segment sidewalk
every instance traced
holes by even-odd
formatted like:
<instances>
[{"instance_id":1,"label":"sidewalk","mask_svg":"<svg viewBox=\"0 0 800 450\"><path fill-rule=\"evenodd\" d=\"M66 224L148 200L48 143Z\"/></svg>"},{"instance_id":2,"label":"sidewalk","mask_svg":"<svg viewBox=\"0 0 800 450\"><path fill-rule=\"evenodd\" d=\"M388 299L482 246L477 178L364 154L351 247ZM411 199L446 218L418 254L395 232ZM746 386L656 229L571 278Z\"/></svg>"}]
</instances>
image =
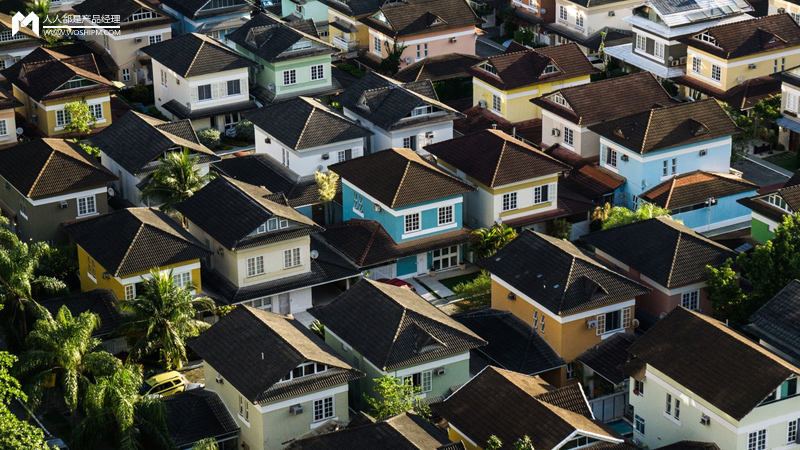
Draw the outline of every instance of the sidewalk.
<instances>
[{"instance_id":1,"label":"sidewalk","mask_svg":"<svg viewBox=\"0 0 800 450\"><path fill-rule=\"evenodd\" d=\"M405 280L414 286L420 296L434 305L445 304L448 302L444 298L455 295L455 293L440 282L435 278L428 275L424 275Z\"/></svg>"}]
</instances>

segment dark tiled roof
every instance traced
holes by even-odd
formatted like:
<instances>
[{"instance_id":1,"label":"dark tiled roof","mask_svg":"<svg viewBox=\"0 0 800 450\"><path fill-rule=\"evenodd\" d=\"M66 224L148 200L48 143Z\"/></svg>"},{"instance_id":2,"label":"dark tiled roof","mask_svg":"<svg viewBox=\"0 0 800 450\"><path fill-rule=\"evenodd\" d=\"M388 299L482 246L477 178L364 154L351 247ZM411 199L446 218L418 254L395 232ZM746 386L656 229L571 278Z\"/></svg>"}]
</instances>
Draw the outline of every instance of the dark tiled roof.
<instances>
[{"instance_id":1,"label":"dark tiled roof","mask_svg":"<svg viewBox=\"0 0 800 450\"><path fill-rule=\"evenodd\" d=\"M629 299L650 292L644 286L604 266L584 253L570 242L527 230L523 232L516 238L493 256L478 261L479 265L552 312L559 315L566 315L579 311L587 310Z\"/></svg>"},{"instance_id":2,"label":"dark tiled roof","mask_svg":"<svg viewBox=\"0 0 800 450\"><path fill-rule=\"evenodd\" d=\"M750 317L750 323L746 330L792 357L800 360L800 320L800 279L792 281Z\"/></svg>"},{"instance_id":3,"label":"dark tiled roof","mask_svg":"<svg viewBox=\"0 0 800 450\"><path fill-rule=\"evenodd\" d=\"M531 99L531 102L572 122L582 126L593 124L626 116L639 112L648 111L656 104L669 105L675 102L651 73L646 72L628 75L560 89L537 98ZM553 96L560 93L570 107L565 107L557 104L552 100ZM605 101L599 102L595 100L602 97Z\"/></svg>"},{"instance_id":4,"label":"dark tiled roof","mask_svg":"<svg viewBox=\"0 0 800 450\"><path fill-rule=\"evenodd\" d=\"M575 170L571 171L565 182L569 188L590 199L596 200L604 195L614 192L619 187L626 182L625 178L605 168L595 164L586 164Z\"/></svg>"},{"instance_id":5,"label":"dark tiled roof","mask_svg":"<svg viewBox=\"0 0 800 450\"><path fill-rule=\"evenodd\" d=\"M410 366L464 352L485 345L484 340L409 289L381 283L364 278L327 305L309 310L312 315L377 367L385 371Z\"/></svg>"},{"instance_id":6,"label":"dark tiled roof","mask_svg":"<svg viewBox=\"0 0 800 450\"><path fill-rule=\"evenodd\" d=\"M152 172L159 164L158 159L163 157L169 150L187 148L192 153L198 155L198 162L205 163L219 161L219 157L206 147L200 143L189 120L181 120L173 122L166 122L134 111L130 111L97 134L91 137L92 144L100 148L107 156L133 175Z\"/></svg>"},{"instance_id":7,"label":"dark tiled roof","mask_svg":"<svg viewBox=\"0 0 800 450\"><path fill-rule=\"evenodd\" d=\"M239 306L198 337L189 341L189 345L235 389L248 400L256 404L289 398L321 389L345 384L349 381L361 378L365 375L340 359L326 343L294 319L247 306ZM328 365L330 370L285 382L279 381L302 363L315 362Z\"/></svg>"},{"instance_id":8,"label":"dark tiled roof","mask_svg":"<svg viewBox=\"0 0 800 450\"><path fill-rule=\"evenodd\" d=\"M231 250L244 249L301 236L305 236L323 230L312 221L286 204L285 199L277 202L272 192L264 188L238 181L219 175L200 190L177 206L177 210L196 226L222 245ZM251 235L260 226L273 217L289 220L289 228ZM224 217L228 219L223 221L219 218Z\"/></svg>"},{"instance_id":9,"label":"dark tiled roof","mask_svg":"<svg viewBox=\"0 0 800 450\"><path fill-rule=\"evenodd\" d=\"M356 18L371 14L376 13L385 2L382 0L318 0L323 4L334 10L341 12L349 17Z\"/></svg>"},{"instance_id":10,"label":"dark tiled roof","mask_svg":"<svg viewBox=\"0 0 800 450\"><path fill-rule=\"evenodd\" d=\"M250 3L244 1L240 1L235 5L230 7L207 10L201 10L205 5L209 3L209 0L162 0L161 3L170 7L184 15L194 18L209 16L223 16L231 13L251 11L253 8Z\"/></svg>"},{"instance_id":11,"label":"dark tiled roof","mask_svg":"<svg viewBox=\"0 0 800 450\"><path fill-rule=\"evenodd\" d=\"M100 326L92 332L93 336L103 337L113 332L123 324L123 317L119 311L117 299L113 291L104 289L97 289L86 292L73 294L66 297L49 299L41 301L40 304L50 312L54 317L58 311L62 306L67 306L74 317L86 312L97 314L100 320Z\"/></svg>"},{"instance_id":12,"label":"dark tiled roof","mask_svg":"<svg viewBox=\"0 0 800 450\"><path fill-rule=\"evenodd\" d=\"M173 71L183 78L209 74L255 66L255 62L234 51L212 38L195 33L190 33L144 47L141 51Z\"/></svg>"},{"instance_id":13,"label":"dark tiled roof","mask_svg":"<svg viewBox=\"0 0 800 450\"><path fill-rule=\"evenodd\" d=\"M205 257L209 254L208 250L170 217L158 210L149 208L130 208L91 218L75 221L64 225L63 231L114 277L123 277L147 271L151 269L185 262Z\"/></svg>"},{"instance_id":14,"label":"dark tiled roof","mask_svg":"<svg viewBox=\"0 0 800 450\"><path fill-rule=\"evenodd\" d=\"M119 15L119 25L121 30L125 30L143 28L176 22L177 20L161 11L150 2L142 0L85 0L80 3L75 4L72 8L81 15L86 15L90 16L97 15ZM150 11L156 16L151 19L145 20L138 20L134 22L125 22L125 20L140 10Z\"/></svg>"},{"instance_id":15,"label":"dark tiled roof","mask_svg":"<svg viewBox=\"0 0 800 450\"><path fill-rule=\"evenodd\" d=\"M511 122L500 116L493 113L488 109L475 105L463 111L465 117L457 119L453 122L453 129L463 135L467 135L489 129L497 129L508 133L512 132L513 126Z\"/></svg>"},{"instance_id":16,"label":"dark tiled roof","mask_svg":"<svg viewBox=\"0 0 800 450\"><path fill-rule=\"evenodd\" d=\"M256 15L245 24L228 34L226 38L251 52L258 57L268 62L273 63L278 61L334 53L336 48L319 38L316 26L312 19L293 22L284 22L262 13ZM296 50L286 53L294 44L304 39L312 42L311 47L301 50Z\"/></svg>"},{"instance_id":17,"label":"dark tiled roof","mask_svg":"<svg viewBox=\"0 0 800 450\"><path fill-rule=\"evenodd\" d=\"M725 91L711 84L688 75L672 78L677 83L694 89L727 103L732 107L738 110L745 110L753 108L760 101L780 93L781 89L781 81L771 75L748 79Z\"/></svg>"},{"instance_id":18,"label":"dark tiled roof","mask_svg":"<svg viewBox=\"0 0 800 450\"><path fill-rule=\"evenodd\" d=\"M492 188L545 176L552 176L570 170L569 166L501 131L492 129L426 146L425 149L446 163L456 168L483 185Z\"/></svg>"},{"instance_id":19,"label":"dark tiled roof","mask_svg":"<svg viewBox=\"0 0 800 450\"><path fill-rule=\"evenodd\" d=\"M615 385L620 384L627 380L628 376L617 367L627 362L628 356L627 348L638 338L633 334L617 333L579 355L576 359L594 371L594 372Z\"/></svg>"},{"instance_id":20,"label":"dark tiled roof","mask_svg":"<svg viewBox=\"0 0 800 450\"><path fill-rule=\"evenodd\" d=\"M406 0L402 2L386 3L381 7L380 12L384 15L386 22L381 21L373 17L363 18L361 22L371 28L375 29L388 36L398 38L413 36L419 34L438 33L450 30L480 25L483 21L475 13L470 6L461 0Z\"/></svg>"},{"instance_id":21,"label":"dark tiled roof","mask_svg":"<svg viewBox=\"0 0 800 450\"><path fill-rule=\"evenodd\" d=\"M581 239L664 287L672 288L707 279L706 264L718 268L727 258L733 258L737 255L725 247L699 234L677 221L664 217L659 217L589 234ZM634 239L639 245L628 245Z\"/></svg>"},{"instance_id":22,"label":"dark tiled roof","mask_svg":"<svg viewBox=\"0 0 800 450\"><path fill-rule=\"evenodd\" d=\"M78 57L84 55L93 55L99 74L106 74L115 73L119 67L111 56L99 42L91 41L81 41L70 44L57 46L59 54L65 55L71 57Z\"/></svg>"},{"instance_id":23,"label":"dark tiled roof","mask_svg":"<svg viewBox=\"0 0 800 450\"><path fill-rule=\"evenodd\" d=\"M329 170L339 174L342 180L359 188L389 208L401 208L430 201L454 196L475 190L475 188L433 165L429 163L412 150L392 148L329 166Z\"/></svg>"},{"instance_id":24,"label":"dark tiled roof","mask_svg":"<svg viewBox=\"0 0 800 450\"><path fill-rule=\"evenodd\" d=\"M4 110L18 107L24 105L7 91L0 86L0 110Z\"/></svg>"},{"instance_id":25,"label":"dark tiled roof","mask_svg":"<svg viewBox=\"0 0 800 450\"><path fill-rule=\"evenodd\" d=\"M8 30L12 30L13 26L12 23L12 17L9 15L4 13L0 13L0 29ZM28 27L24 27L20 26L18 32L22 33L26 35L31 38L43 43L47 42L36 35L32 29ZM27 45L36 45L38 42L33 42L26 40Z\"/></svg>"},{"instance_id":26,"label":"dark tiled roof","mask_svg":"<svg viewBox=\"0 0 800 450\"><path fill-rule=\"evenodd\" d=\"M800 25L788 14L778 14L714 26L702 32L715 39L715 44L710 43L699 39L695 36L683 40L690 46L724 59L732 59L745 57L760 53L787 49L800 46Z\"/></svg>"},{"instance_id":27,"label":"dark tiled roof","mask_svg":"<svg viewBox=\"0 0 800 450\"><path fill-rule=\"evenodd\" d=\"M630 354L662 373L695 395L710 403L737 421L741 420L763 401L790 376L800 374L799 369L714 319L678 306L651 328L628 349Z\"/></svg>"},{"instance_id":28,"label":"dark tiled roof","mask_svg":"<svg viewBox=\"0 0 800 450\"><path fill-rule=\"evenodd\" d=\"M104 187L117 178L76 144L62 139L40 139L0 150L0 175L25 197L36 199L44 198Z\"/></svg>"},{"instance_id":29,"label":"dark tiled roof","mask_svg":"<svg viewBox=\"0 0 800 450\"><path fill-rule=\"evenodd\" d=\"M695 171L676 176L659 184L640 195L640 198L657 205L671 210L706 202L711 197L718 199L729 196L754 191L758 188L755 184L736 176L728 174L699 171Z\"/></svg>"},{"instance_id":30,"label":"dark tiled roof","mask_svg":"<svg viewBox=\"0 0 800 450\"><path fill-rule=\"evenodd\" d=\"M176 99L172 99L161 106L179 119L189 120L193 120L221 115L244 112L252 110L257 108L257 104L252 100L247 100L234 103L229 103L211 107L197 108L193 109L187 106Z\"/></svg>"},{"instance_id":31,"label":"dark tiled roof","mask_svg":"<svg viewBox=\"0 0 800 450\"><path fill-rule=\"evenodd\" d=\"M599 50L601 44L606 47L628 44L632 42L633 33L629 30L624 30L611 27L604 27L589 34L585 35L568 26L558 23L545 23L543 26L549 33L564 37L569 41L574 42L595 52Z\"/></svg>"},{"instance_id":32,"label":"dark tiled roof","mask_svg":"<svg viewBox=\"0 0 800 450\"><path fill-rule=\"evenodd\" d=\"M642 154L734 135L740 132L727 114L714 98L700 101L684 103L654 109L590 126L591 130L606 138L635 152Z\"/></svg>"},{"instance_id":33,"label":"dark tiled roof","mask_svg":"<svg viewBox=\"0 0 800 450\"><path fill-rule=\"evenodd\" d=\"M167 422L170 435L175 445L179 447L190 445L204 438L220 438L237 433L240 428L233 418L223 402L215 392L207 389L194 389L164 397L163 401L168 413Z\"/></svg>"},{"instance_id":34,"label":"dark tiled roof","mask_svg":"<svg viewBox=\"0 0 800 450\"><path fill-rule=\"evenodd\" d=\"M527 48L490 57L486 61L496 70L497 76L476 66L470 68L470 74L479 79L501 90L508 90L548 82L560 81L589 75L598 72L576 44L572 43L562 45L532 49ZM549 74L544 74L545 70L552 63L559 71Z\"/></svg>"},{"instance_id":35,"label":"dark tiled roof","mask_svg":"<svg viewBox=\"0 0 800 450\"><path fill-rule=\"evenodd\" d=\"M499 366L504 369L529 375L534 375L564 366L565 362L532 327L508 311L502 311L491 309L478 310L454 315L451 317L488 341L487 345L473 351L480 353L486 357L491 365Z\"/></svg>"},{"instance_id":36,"label":"dark tiled roof","mask_svg":"<svg viewBox=\"0 0 800 450\"><path fill-rule=\"evenodd\" d=\"M374 133L346 117L342 114L324 105L317 100L301 96L288 101L257 109L245 116L257 126L285 145L296 150L302 150L354 139L369 137Z\"/></svg>"},{"instance_id":37,"label":"dark tiled roof","mask_svg":"<svg viewBox=\"0 0 800 450\"><path fill-rule=\"evenodd\" d=\"M429 57L406 66L397 73L394 78L403 83L428 79L433 82L456 78L462 78L471 76L467 71L468 68L482 61L484 59L475 55L456 53L449 53Z\"/></svg>"},{"instance_id":38,"label":"dark tiled roof","mask_svg":"<svg viewBox=\"0 0 800 450\"><path fill-rule=\"evenodd\" d=\"M715 443L711 442L683 441L681 441L676 443L662 447L660 447L660 450L721 450Z\"/></svg>"},{"instance_id":39,"label":"dark tiled roof","mask_svg":"<svg viewBox=\"0 0 800 450\"><path fill-rule=\"evenodd\" d=\"M468 382L443 402L432 405L432 409L460 431L473 442L486 442L494 434L504 443L503 449L511 448L511 444L524 436L529 436L535 448L552 449L576 431L587 433L606 442L619 443L623 441L620 436L594 419L591 410L579 384L575 384L557 389L548 384L542 379L500 369L490 366Z\"/></svg>"}]
</instances>

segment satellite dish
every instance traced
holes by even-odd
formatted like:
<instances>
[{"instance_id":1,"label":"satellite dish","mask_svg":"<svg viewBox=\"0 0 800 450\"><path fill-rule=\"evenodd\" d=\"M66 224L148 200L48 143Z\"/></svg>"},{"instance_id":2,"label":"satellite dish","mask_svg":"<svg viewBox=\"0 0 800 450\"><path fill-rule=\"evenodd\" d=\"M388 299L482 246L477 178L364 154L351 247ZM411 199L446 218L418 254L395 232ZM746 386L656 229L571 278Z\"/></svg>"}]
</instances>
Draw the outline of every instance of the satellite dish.
<instances>
[{"instance_id":1,"label":"satellite dish","mask_svg":"<svg viewBox=\"0 0 800 450\"><path fill-rule=\"evenodd\" d=\"M410 57L406 57L405 60L406 63L410 63L412 62L412 58L409 56Z\"/></svg>"},{"instance_id":2,"label":"satellite dish","mask_svg":"<svg viewBox=\"0 0 800 450\"><path fill-rule=\"evenodd\" d=\"M324 171L324 167L322 165L318 165L316 171L318 172L322 172Z\"/></svg>"},{"instance_id":3,"label":"satellite dish","mask_svg":"<svg viewBox=\"0 0 800 450\"><path fill-rule=\"evenodd\" d=\"M310 255L311 259L314 260L318 258L319 254L317 250L311 250Z\"/></svg>"},{"instance_id":4,"label":"satellite dish","mask_svg":"<svg viewBox=\"0 0 800 450\"><path fill-rule=\"evenodd\" d=\"M19 127L16 128L16 133L19 135L23 134L23 128Z\"/></svg>"},{"instance_id":5,"label":"satellite dish","mask_svg":"<svg viewBox=\"0 0 800 450\"><path fill-rule=\"evenodd\" d=\"M276 91L275 90L275 85L273 83L269 83L271 84L268 84L268 90L272 92Z\"/></svg>"},{"instance_id":6,"label":"satellite dish","mask_svg":"<svg viewBox=\"0 0 800 450\"><path fill-rule=\"evenodd\" d=\"M108 196L111 197L115 196L115 191L113 187L108 187L107 192Z\"/></svg>"}]
</instances>

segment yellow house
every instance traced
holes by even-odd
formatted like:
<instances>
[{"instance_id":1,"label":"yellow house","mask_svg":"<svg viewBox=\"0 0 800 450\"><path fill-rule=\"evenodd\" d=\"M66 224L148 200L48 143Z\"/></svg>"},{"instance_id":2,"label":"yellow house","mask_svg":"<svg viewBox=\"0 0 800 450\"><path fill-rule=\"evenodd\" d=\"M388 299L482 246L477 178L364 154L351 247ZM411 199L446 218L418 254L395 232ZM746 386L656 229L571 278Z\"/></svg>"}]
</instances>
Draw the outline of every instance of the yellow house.
<instances>
[{"instance_id":1,"label":"yellow house","mask_svg":"<svg viewBox=\"0 0 800 450\"><path fill-rule=\"evenodd\" d=\"M518 122L531 119L541 118L541 110L539 106L532 104L529 100L546 94L558 89L589 83L591 75L598 71L575 43L534 49L512 43L504 54L491 57L469 69L469 73L473 76L473 104L487 109L511 122Z\"/></svg>"},{"instance_id":2,"label":"yellow house","mask_svg":"<svg viewBox=\"0 0 800 450\"><path fill-rule=\"evenodd\" d=\"M30 123L34 124L47 136L52 137L67 133L64 128L70 121L69 115L65 110L66 104L81 101L87 102L96 121L96 129L111 125L112 118L109 93L116 89L115 85L100 75L93 55L67 56L41 46L10 67L1 72L12 84L14 97L24 104L15 110Z\"/></svg>"},{"instance_id":3,"label":"yellow house","mask_svg":"<svg viewBox=\"0 0 800 450\"><path fill-rule=\"evenodd\" d=\"M648 293L649 289L594 260L568 241L526 230L492 257L481 260L478 264L490 272L492 281L491 304L493 309L508 311L531 326L567 364L561 370L541 375L551 384L561 386L579 382L574 361L583 352L616 333L631 333L637 324L634 320L636 297Z\"/></svg>"},{"instance_id":4,"label":"yellow house","mask_svg":"<svg viewBox=\"0 0 800 450\"><path fill-rule=\"evenodd\" d=\"M198 293L201 289L200 260L209 256L210 252L199 242L167 215L155 209L147 208L129 208L83 220L79 220L66 224L63 230L77 245L82 292L94 289L108 289L113 291L119 299L128 300L137 297L137 285L147 278L151 269L157 268L163 271L172 271L173 282L180 286L191 285Z\"/></svg>"},{"instance_id":5,"label":"yellow house","mask_svg":"<svg viewBox=\"0 0 800 450\"><path fill-rule=\"evenodd\" d=\"M380 11L381 3L356 0L318 0L328 7L329 28L328 41L342 51L353 54L361 47L367 48L369 40L369 27L359 21Z\"/></svg>"}]
</instances>

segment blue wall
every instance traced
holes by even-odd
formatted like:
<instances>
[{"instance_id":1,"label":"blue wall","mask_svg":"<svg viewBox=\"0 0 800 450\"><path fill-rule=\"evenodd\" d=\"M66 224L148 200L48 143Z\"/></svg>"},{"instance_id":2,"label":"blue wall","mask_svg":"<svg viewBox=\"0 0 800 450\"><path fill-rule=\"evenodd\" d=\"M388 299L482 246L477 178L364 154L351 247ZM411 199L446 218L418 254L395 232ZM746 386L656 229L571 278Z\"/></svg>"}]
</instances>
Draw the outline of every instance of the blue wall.
<instances>
[{"instance_id":1,"label":"blue wall","mask_svg":"<svg viewBox=\"0 0 800 450\"><path fill-rule=\"evenodd\" d=\"M673 215L674 218L682 220L687 227L694 228L704 227L711 223L713 228L713 224L744 216L749 216L750 209L738 203L737 199L749 197L756 195L756 190L721 198L719 198L717 204L711 207L710 216L708 208L703 208L675 215Z\"/></svg>"},{"instance_id":2,"label":"blue wall","mask_svg":"<svg viewBox=\"0 0 800 450\"><path fill-rule=\"evenodd\" d=\"M396 276L400 277L411 274L417 274L416 254L412 256L406 257L399 260L397 262Z\"/></svg>"}]
</instances>

